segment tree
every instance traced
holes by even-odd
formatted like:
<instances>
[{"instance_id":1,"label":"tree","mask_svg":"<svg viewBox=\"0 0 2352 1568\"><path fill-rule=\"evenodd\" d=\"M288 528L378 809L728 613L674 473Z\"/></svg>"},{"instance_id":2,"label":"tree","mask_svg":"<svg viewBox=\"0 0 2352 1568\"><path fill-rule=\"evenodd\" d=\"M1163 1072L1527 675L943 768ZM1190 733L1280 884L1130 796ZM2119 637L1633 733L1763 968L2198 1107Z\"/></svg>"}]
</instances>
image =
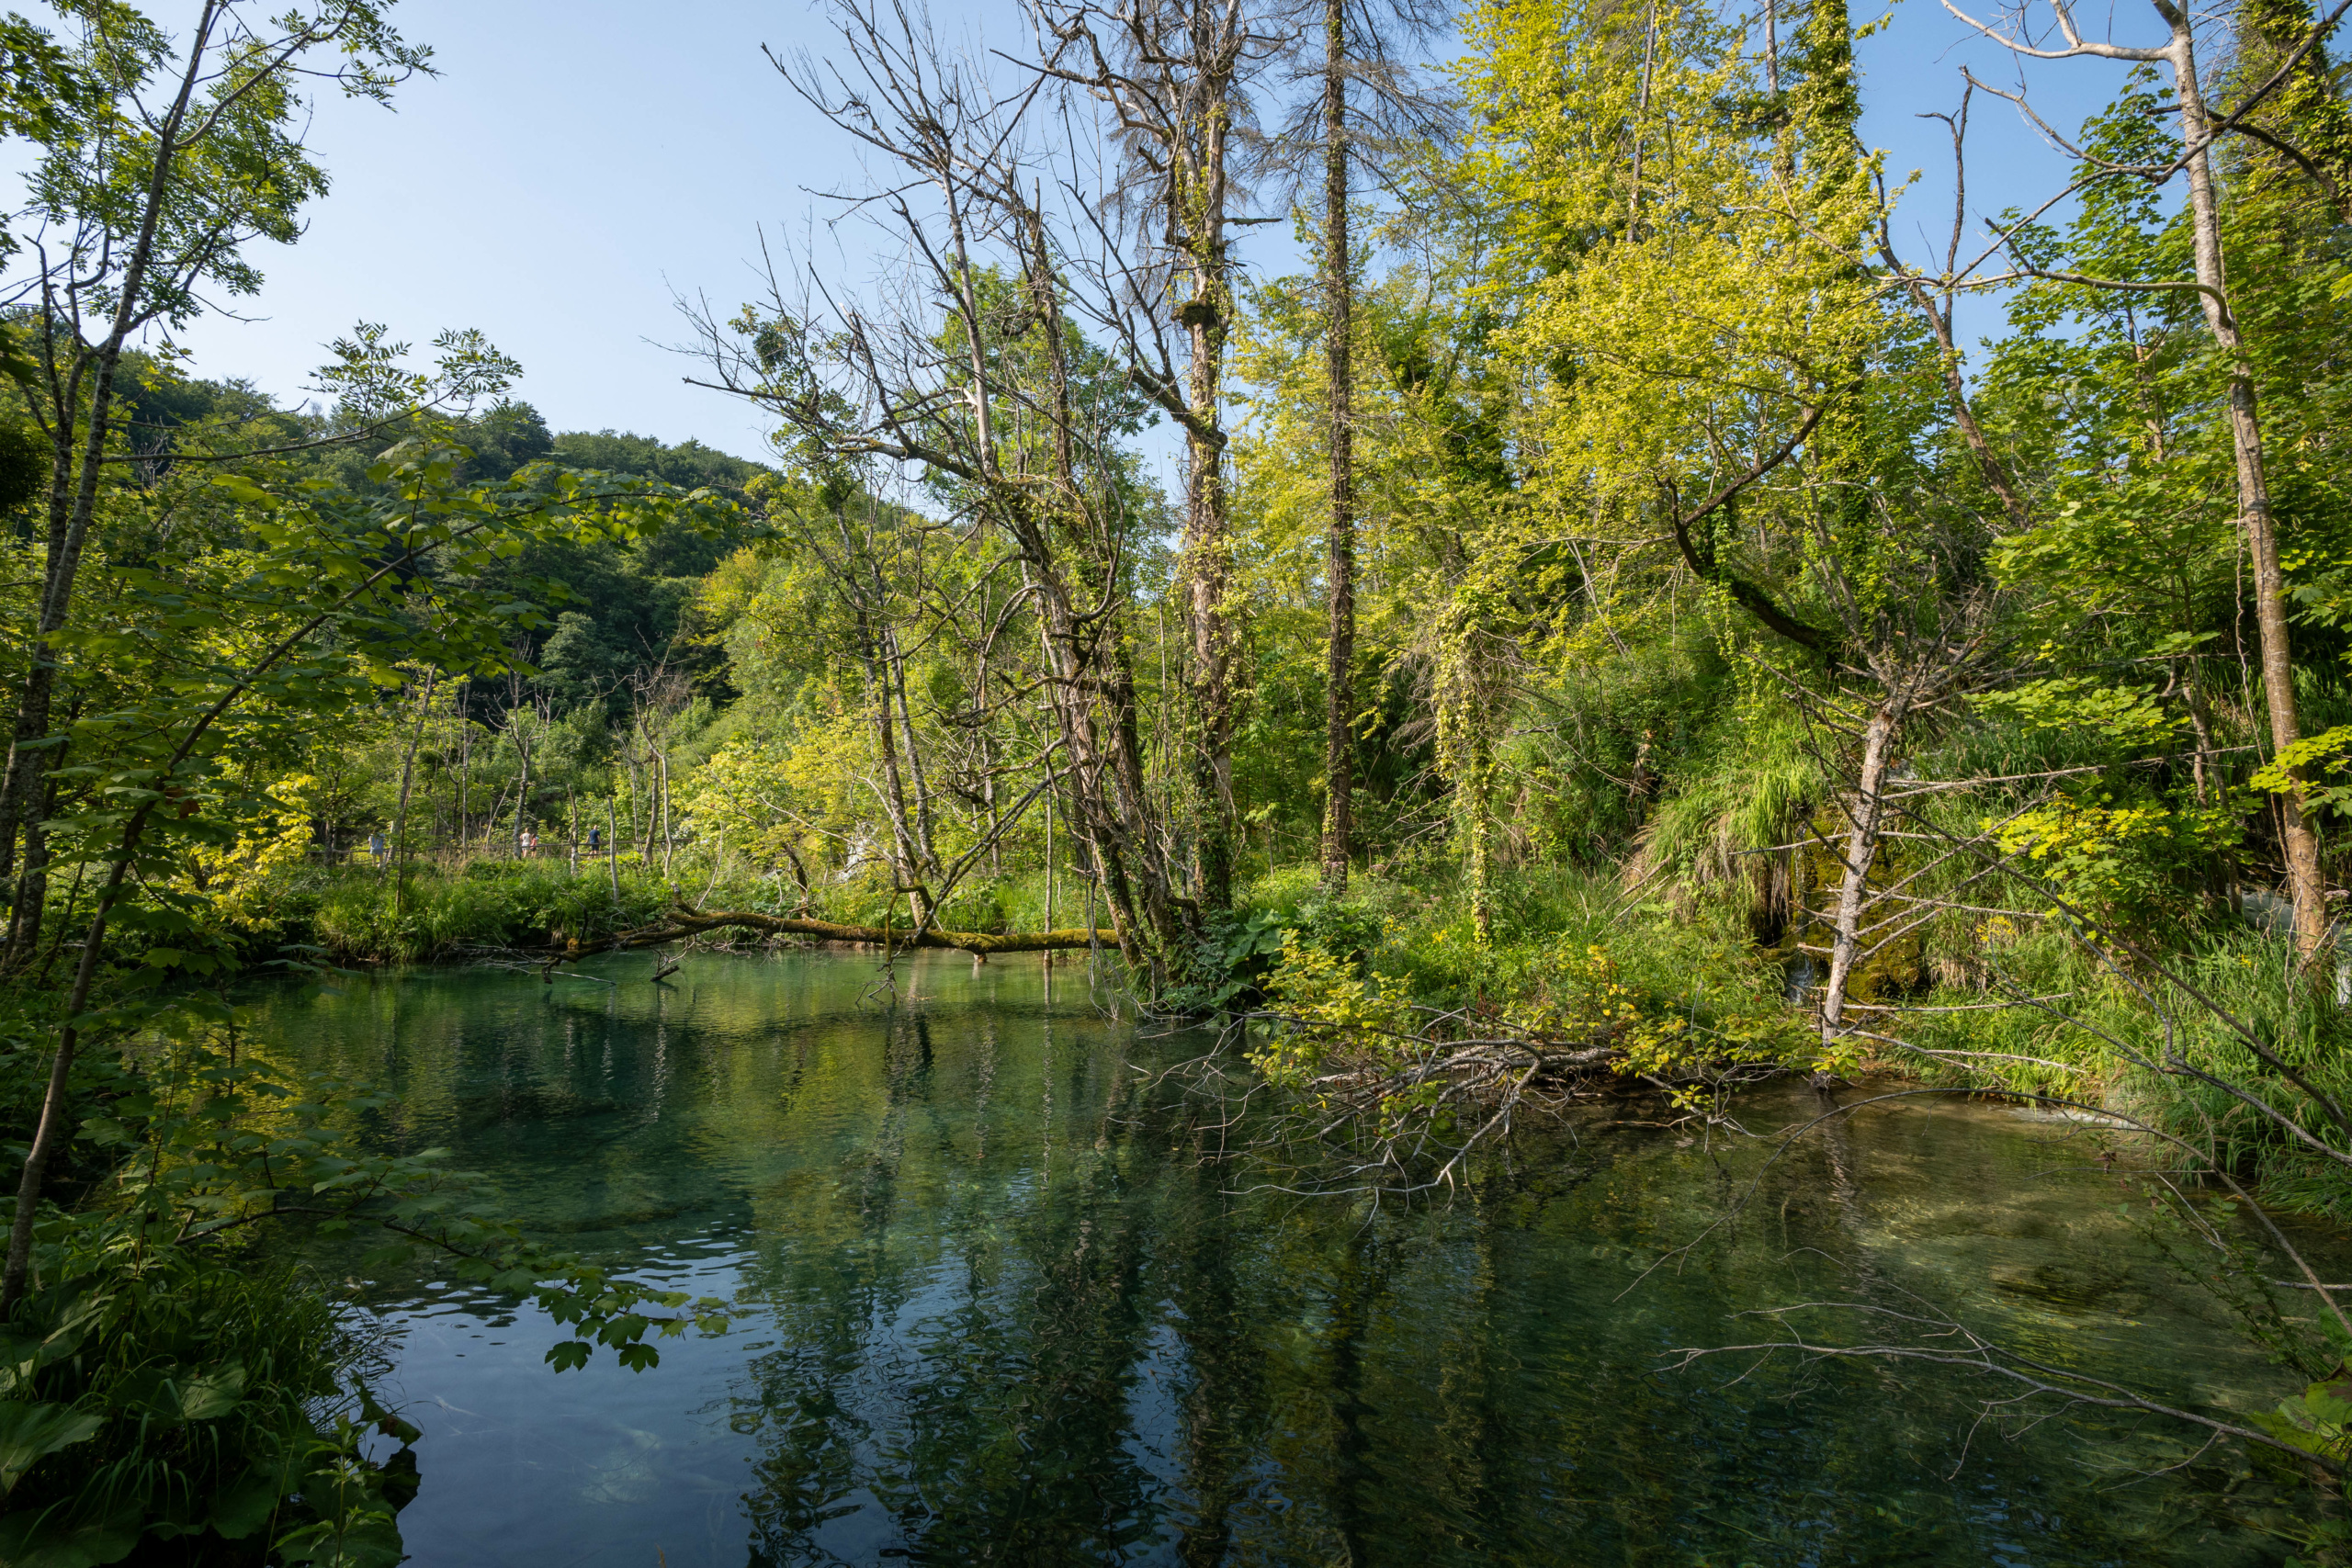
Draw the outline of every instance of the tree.
<instances>
[{"instance_id":1,"label":"tree","mask_svg":"<svg viewBox=\"0 0 2352 1568\"><path fill-rule=\"evenodd\" d=\"M14 280L9 300L29 342L32 365L21 379L50 451L46 547L30 661L22 678L5 774L0 774L0 872L16 877L10 962L21 964L36 941L47 865L37 809L60 742L51 717L61 672L57 638L69 623L109 466L126 461L116 420L117 376L129 343L154 324L182 324L198 311L204 288L249 295L261 282L242 249L253 238L289 243L300 234L299 211L325 186L302 139L304 62L324 51L339 58L326 76L348 95L385 102L401 79L427 67L426 52L401 40L373 0L333 0L265 19L241 0L200 0L190 31L178 40L135 9L93 0L61 7L75 32L57 68L85 85L19 128L39 146L20 251L33 265Z\"/></svg>"},{"instance_id":2,"label":"tree","mask_svg":"<svg viewBox=\"0 0 2352 1568\"><path fill-rule=\"evenodd\" d=\"M1355 778L1356 546L1359 505L1356 484L1353 346L1355 281L1351 230L1351 171L1397 144L1415 145L1446 133L1442 104L1413 82L1396 56L1405 46L1433 34L1447 17L1416 0L1351 8L1346 0L1322 0L1319 144L1323 174L1321 264L1327 376L1329 511L1325 567L1327 605L1325 749L1326 796L1320 855L1325 893L1335 897L1345 892L1354 834L1352 799ZM1347 92L1351 81L1363 89L1351 113Z\"/></svg>"},{"instance_id":3,"label":"tree","mask_svg":"<svg viewBox=\"0 0 2352 1568\"><path fill-rule=\"evenodd\" d=\"M1350 265L1346 9L1344 0L1326 0L1324 22L1326 175L1323 258L1329 413L1330 517L1326 567L1329 623L1327 637L1326 800L1321 851L1324 888L1334 896L1345 891L1352 836L1355 612L1354 597L1355 516L1351 347L1353 281Z\"/></svg>"},{"instance_id":4,"label":"tree","mask_svg":"<svg viewBox=\"0 0 2352 1568\"><path fill-rule=\"evenodd\" d=\"M130 924L149 940L148 972L207 976L223 965L204 948L188 894L176 891L178 863L193 846L234 839L240 820L277 804L251 797L267 780L250 764L257 749L300 747L308 725L404 682L403 667L422 662L447 671L488 672L505 668L512 626L541 618L537 605L436 582L419 570L429 552L468 562L515 549L527 537L588 537L657 526L695 511L648 487L542 470L499 486L468 490L457 479L462 451L420 445L379 468L382 492L352 494L290 480L277 493L240 476L222 476L218 488L235 509L222 522L225 547L128 581L129 601L90 641L146 672L146 681L76 727L76 748L96 775L83 806L62 824L74 860L105 867L62 1010L47 1089L24 1165L0 1292L0 1318L23 1293L47 1164L66 1134L67 1092L80 1040L105 1022L90 1015L94 988L115 929Z\"/></svg>"},{"instance_id":5,"label":"tree","mask_svg":"<svg viewBox=\"0 0 2352 1568\"><path fill-rule=\"evenodd\" d=\"M1140 396L1174 396L1176 382L1090 346L1073 321L1074 301L1142 342L1128 293L1136 271L1086 254L1087 229L1073 233L1038 198L1049 173L1059 195L1065 171L1029 164L1023 127L969 63L950 58L905 15L889 20L849 4L836 8L850 62L829 75L806 60L783 68L797 91L900 172L873 204L905 253L902 282L879 301L858 300L806 274L729 323L696 320L717 387L757 401L780 418L779 445L813 480L843 495L880 491L892 464L919 469L930 502L947 514L924 529L972 529L971 543L994 556L975 578L1017 577L1022 592L1001 604L1027 617L1039 655L1026 690L1040 690L1053 718L1023 805L1056 787L1117 921L1119 945L1136 967L1164 976L1187 966L1196 922L1180 892L1143 750L1129 639L1138 559L1156 515L1120 445L1146 417ZM995 661L985 712L1006 711L1023 682ZM1019 811L997 818L997 833L1016 824Z\"/></svg>"},{"instance_id":6,"label":"tree","mask_svg":"<svg viewBox=\"0 0 2352 1568\"><path fill-rule=\"evenodd\" d=\"M1189 674L1197 809L1197 895L1205 909L1223 910L1230 906L1237 831L1231 753L1239 716L1238 608L1232 591L1234 574L1226 378L1234 316L1232 229L1251 220L1240 216L1254 164L1254 80L1291 42L1285 21L1220 0L1147 0L1115 8L1048 0L1039 6L1041 30L1057 41L1042 64L1046 73L1085 88L1111 109L1125 159L1114 176L1140 250L1123 282L1165 295L1146 303L1167 310L1184 336L1186 366L1179 379L1156 320L1148 339L1119 312L1104 312L1128 355L1127 375L1184 432L1187 446L1184 566L1193 641Z\"/></svg>"},{"instance_id":7,"label":"tree","mask_svg":"<svg viewBox=\"0 0 2352 1568\"><path fill-rule=\"evenodd\" d=\"M2276 755L2294 760L2302 756L2292 634L2253 350L2242 330L2239 302L2229 276L2222 193L2215 173L2215 144L2253 103L2230 115L2215 114L2198 59L2199 30L2195 16L2165 0L2152 0L2167 41L2147 48L2086 38L2064 0L2052 0L2062 47L2048 50L1953 9L1966 25L2025 60L2097 59L2162 67L2170 75L2177 127L2158 175L2186 177L2185 215L2189 242L2191 277L2141 281L2050 273L2027 257L2017 258L2025 276L2052 276L2092 287L2153 295L2194 294L2224 370L2226 414L2241 526L2246 538L2270 744ZM2290 775L2298 784L2279 795L2280 833L2297 944L2307 963L2316 954L2329 930L2319 844L2303 788L2310 783L2301 761L2290 761ZM2274 73L2270 86L2289 79L2300 58L2293 56Z\"/></svg>"}]
</instances>

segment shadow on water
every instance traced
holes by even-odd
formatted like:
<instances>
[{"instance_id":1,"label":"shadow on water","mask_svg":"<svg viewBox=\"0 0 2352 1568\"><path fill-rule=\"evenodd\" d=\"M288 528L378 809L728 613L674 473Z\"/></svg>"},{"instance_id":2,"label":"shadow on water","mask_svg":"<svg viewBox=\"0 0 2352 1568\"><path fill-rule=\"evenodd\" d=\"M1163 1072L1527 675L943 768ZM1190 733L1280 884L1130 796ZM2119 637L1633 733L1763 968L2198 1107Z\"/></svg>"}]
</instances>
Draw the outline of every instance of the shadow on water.
<instances>
[{"instance_id":1,"label":"shadow on water","mask_svg":"<svg viewBox=\"0 0 2352 1568\"><path fill-rule=\"evenodd\" d=\"M2244 1483L2223 1454L2157 1478L2141 1472L2177 1456L2156 1432L2051 1424L2014 1438L1970 1429L1982 1385L1866 1363L1658 1370L1663 1351L1760 1337L1737 1313L1815 1298L1889 1300L1912 1289L2038 1355L2244 1408L2276 1400L2285 1382L2163 1270L2105 1176L2052 1133L1993 1109L1892 1105L1800 1146L1727 1234L1628 1292L1641 1269L1703 1227L1755 1169L1754 1153L1593 1120L1568 1135L1532 1136L1452 1208L1375 1216L1261 1192L1204 1155L1193 1117L1151 1069L1200 1049L1199 1037L1147 1038L1092 1011L1082 987L1023 963L927 958L904 970L897 1006L866 1003L871 964L851 954L693 958L661 988L641 959L606 962L615 987L548 987L506 972L421 972L265 1000L257 1036L287 1059L375 1078L398 1095L370 1134L407 1149L447 1145L540 1232L740 1305L730 1336L665 1341L659 1371L549 1374L539 1359L558 1331L533 1313L424 1280L379 1292L375 1304L404 1329L396 1391L422 1427L423 1494L402 1522L419 1564L1043 1563L1487 1564L2264 1563L2285 1555L2232 1522ZM1813 1109L1796 1093L1748 1108L1766 1123Z\"/></svg>"}]
</instances>

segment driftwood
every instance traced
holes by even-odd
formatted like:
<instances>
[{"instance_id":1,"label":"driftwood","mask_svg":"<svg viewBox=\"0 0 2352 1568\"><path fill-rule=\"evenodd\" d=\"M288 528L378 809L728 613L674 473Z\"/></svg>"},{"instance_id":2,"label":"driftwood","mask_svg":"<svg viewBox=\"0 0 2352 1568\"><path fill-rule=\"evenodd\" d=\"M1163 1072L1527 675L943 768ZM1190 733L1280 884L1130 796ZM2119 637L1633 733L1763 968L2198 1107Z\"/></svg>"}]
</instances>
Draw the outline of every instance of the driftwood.
<instances>
[{"instance_id":1,"label":"driftwood","mask_svg":"<svg viewBox=\"0 0 2352 1568\"><path fill-rule=\"evenodd\" d=\"M573 939L560 949L546 951L549 966L600 953L660 946L723 930L745 930L767 934L810 937L822 941L878 945L895 951L922 948L958 950L978 955L1084 949L1097 945L1116 950L1117 932L1073 928L1027 932L989 933L926 929L919 935L907 927L869 927L746 911L698 911L681 906L655 923L586 941Z\"/></svg>"}]
</instances>

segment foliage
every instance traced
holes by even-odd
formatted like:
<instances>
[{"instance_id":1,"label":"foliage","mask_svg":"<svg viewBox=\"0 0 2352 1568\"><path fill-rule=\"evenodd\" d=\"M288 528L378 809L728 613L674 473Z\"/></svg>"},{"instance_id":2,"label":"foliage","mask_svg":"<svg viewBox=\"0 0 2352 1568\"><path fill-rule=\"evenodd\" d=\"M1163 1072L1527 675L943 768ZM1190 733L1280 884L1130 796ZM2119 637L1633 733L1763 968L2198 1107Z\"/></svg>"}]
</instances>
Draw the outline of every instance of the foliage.
<instances>
[{"instance_id":1,"label":"foliage","mask_svg":"<svg viewBox=\"0 0 2352 1568\"><path fill-rule=\"evenodd\" d=\"M2232 841L2239 829L2237 812L2188 803L2116 803L2116 796L2103 793L2084 798L2063 795L1985 826L2002 854L2018 857L2027 874L2047 880L2075 910L2094 921L2091 931L2120 923L2129 933L2142 934L2161 920L2177 897L2185 876L2194 873L2202 858Z\"/></svg>"},{"instance_id":2,"label":"foliage","mask_svg":"<svg viewBox=\"0 0 2352 1568\"><path fill-rule=\"evenodd\" d=\"M362 867L307 871L279 878L271 885L277 938L341 956L408 963L451 957L469 948L491 949L540 945L597 936L649 923L669 906L675 892L650 871L634 866L622 875L618 900L600 871L576 877L560 864L542 863L481 863L454 877L431 867L413 867L393 878Z\"/></svg>"},{"instance_id":3,"label":"foliage","mask_svg":"<svg viewBox=\"0 0 2352 1568\"><path fill-rule=\"evenodd\" d=\"M380 1409L351 1374L366 1371L365 1347L321 1288L281 1269L235 1266L175 1247L159 1247L141 1259L87 1253L61 1260L51 1285L29 1302L5 1342L8 1389L0 1414L13 1463L0 1550L11 1563L63 1565L119 1562L146 1540L175 1542L213 1559L391 1564L401 1557L395 1514L415 1489L414 1457L405 1450L380 1464L362 1456L361 1438L373 1429L412 1440L416 1429Z\"/></svg>"}]
</instances>

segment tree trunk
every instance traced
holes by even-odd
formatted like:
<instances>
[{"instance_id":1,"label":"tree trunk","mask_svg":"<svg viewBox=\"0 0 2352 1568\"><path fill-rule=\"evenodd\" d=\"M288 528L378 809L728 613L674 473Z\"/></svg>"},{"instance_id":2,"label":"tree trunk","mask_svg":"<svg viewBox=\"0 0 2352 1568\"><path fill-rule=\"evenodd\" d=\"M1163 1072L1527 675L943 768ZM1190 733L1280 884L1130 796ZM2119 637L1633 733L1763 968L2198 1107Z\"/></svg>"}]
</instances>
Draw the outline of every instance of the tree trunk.
<instances>
[{"instance_id":1,"label":"tree trunk","mask_svg":"<svg viewBox=\"0 0 2352 1568\"><path fill-rule=\"evenodd\" d=\"M633 758L630 773L632 815L632 841L639 845L640 863L650 869L656 822L650 801L643 798L649 784L640 784L637 761ZM652 778L651 745L649 738L644 771L647 781ZM639 819L640 805L644 807L642 823Z\"/></svg>"},{"instance_id":2,"label":"tree trunk","mask_svg":"<svg viewBox=\"0 0 2352 1568\"><path fill-rule=\"evenodd\" d=\"M40 794L39 807L23 822L24 863L9 919L5 953L0 952L0 972L14 972L30 964L38 953L45 912L50 858L44 823L56 815L58 794L56 773L65 759L65 745L62 740L49 757L47 767L33 776ZM68 726L79 716L81 705L78 699L69 711Z\"/></svg>"},{"instance_id":3,"label":"tree trunk","mask_svg":"<svg viewBox=\"0 0 2352 1568\"><path fill-rule=\"evenodd\" d=\"M1870 902L1869 885L1883 828L1883 790L1907 708L1907 700L1898 691L1876 705L1866 725L1855 792L1850 803L1827 977L1823 986L1819 1030L1824 1047L1837 1046L1846 1033L1845 1003L1860 954L1863 915Z\"/></svg>"},{"instance_id":4,"label":"tree trunk","mask_svg":"<svg viewBox=\"0 0 2352 1568\"><path fill-rule=\"evenodd\" d=\"M86 1010L112 908L129 871L132 851L128 844L112 865L87 932L63 1013L69 1021L62 1027L34 1135L23 1170L4 1269L0 1269L0 1320L5 1320L21 1297L28 1277L32 1237L47 1163L64 1138L64 1123L71 1073L79 1040L79 1029L72 1021ZM134 818L127 836L133 845L149 811L143 806Z\"/></svg>"},{"instance_id":5,"label":"tree trunk","mask_svg":"<svg viewBox=\"0 0 2352 1568\"><path fill-rule=\"evenodd\" d=\"M457 860L462 863L470 840L470 805L469 782L472 723L466 711L467 706L462 690L458 703L460 754L455 800Z\"/></svg>"},{"instance_id":6,"label":"tree trunk","mask_svg":"<svg viewBox=\"0 0 2352 1568\"><path fill-rule=\"evenodd\" d=\"M556 964L600 953L663 946L718 929L736 929L883 946L894 953L915 949L953 949L978 954L1066 951L1095 947L1106 934L1090 919L1088 926L1023 932L975 932L946 930L931 923L921 929L899 926L889 920L878 928L749 911L699 911L679 906L653 924L584 942L567 942L561 946L536 950Z\"/></svg>"},{"instance_id":7,"label":"tree trunk","mask_svg":"<svg viewBox=\"0 0 2352 1568\"><path fill-rule=\"evenodd\" d=\"M1234 730L1233 632L1227 601L1231 571L1228 505L1221 445L1193 436L1189 439L1191 469L1186 549L1193 629L1192 701L1196 729L1193 775L1202 816L1198 840L1200 901L1205 909L1224 909L1231 904L1236 810L1231 782L1231 748ZM1193 403L1213 419L1220 398L1224 325L1217 320L1193 325Z\"/></svg>"},{"instance_id":8,"label":"tree trunk","mask_svg":"<svg viewBox=\"0 0 2352 1568\"><path fill-rule=\"evenodd\" d=\"M1177 313L1189 340L1188 496L1185 547L1193 622L1192 703L1196 728L1194 777L1202 816L1198 840L1200 904L1205 912L1230 908L1237 814L1232 786L1232 744L1237 722L1235 680L1236 631L1230 597L1232 544L1222 423L1223 378L1232 309L1229 258L1227 252L1228 84L1222 76L1204 85L1193 146L1178 154L1170 168L1180 168L1170 220L1182 233L1191 293Z\"/></svg>"},{"instance_id":9,"label":"tree trunk","mask_svg":"<svg viewBox=\"0 0 2352 1568\"><path fill-rule=\"evenodd\" d=\"M2199 85L2189 23L2182 13L2160 4L2174 34L2170 51L2184 146L2197 149L2187 162L2195 271L2206 321L2229 367L2227 406L2242 525L2246 530L2252 563L2264 688L2273 754L2285 752L2301 739L2294 686L2294 668L2275 515L2268 492L2253 366L2227 299L2219 204L2208 152L2211 123ZM2281 836L2297 951L2309 964L2326 938L2328 927L2316 834L2306 818L2300 792L2291 790L2280 796Z\"/></svg>"},{"instance_id":10,"label":"tree trunk","mask_svg":"<svg viewBox=\"0 0 2352 1568\"><path fill-rule=\"evenodd\" d=\"M413 765L431 703L435 672L428 668L420 698L419 709L404 755L396 817L393 861L396 883L394 917L396 928L404 909L405 874L408 859L408 817L413 773Z\"/></svg>"},{"instance_id":11,"label":"tree trunk","mask_svg":"<svg viewBox=\"0 0 2352 1568\"><path fill-rule=\"evenodd\" d=\"M54 762L49 734L58 667L53 638L64 628L93 519L119 358L129 336L146 318L146 285L187 117L221 11L220 0L207 0L187 46L187 62L173 105L155 130L154 159L137 230L115 290L115 310L107 334L93 351L83 347L74 326L74 365L52 414L60 459L52 464L49 545L29 665L19 698L5 773L0 772L0 840L12 869L16 839ZM15 906L29 912L33 942L38 940L40 908L21 884L40 878L45 897L45 865L35 867L29 840ZM85 365L94 367L85 432L77 466L71 457L81 374Z\"/></svg>"},{"instance_id":12,"label":"tree trunk","mask_svg":"<svg viewBox=\"0 0 2352 1568\"><path fill-rule=\"evenodd\" d=\"M617 866L617 852L618 849L616 812L613 800L608 795L607 806L608 819L607 848L608 863L613 895L616 907L619 905L622 897Z\"/></svg>"},{"instance_id":13,"label":"tree trunk","mask_svg":"<svg viewBox=\"0 0 2352 1568\"><path fill-rule=\"evenodd\" d=\"M673 827L670 779L666 753L657 749L655 752L655 764L658 771L657 783L661 818L660 821L663 850L663 874L665 882L670 879L674 853L674 836Z\"/></svg>"},{"instance_id":14,"label":"tree trunk","mask_svg":"<svg viewBox=\"0 0 2352 1568\"><path fill-rule=\"evenodd\" d=\"M891 835L891 863L894 889L913 898L917 923L927 918L927 899L923 891L921 856L907 807L894 712L896 683L889 671L880 633L873 630L861 614L859 632L865 669L865 694L877 755L883 770L882 798Z\"/></svg>"},{"instance_id":15,"label":"tree trunk","mask_svg":"<svg viewBox=\"0 0 2352 1568\"><path fill-rule=\"evenodd\" d=\"M54 780L44 770L34 774L34 787L40 789L41 808L28 815L23 825L24 862L10 915L5 954L0 953L0 972L13 971L31 960L38 949L45 905L49 859L44 821L54 814L56 791Z\"/></svg>"},{"instance_id":16,"label":"tree trunk","mask_svg":"<svg viewBox=\"0 0 2352 1568\"><path fill-rule=\"evenodd\" d=\"M888 654L887 668L898 708L909 776L914 791L914 847L917 857L916 880L922 885L922 895L926 908L918 911L918 919L927 918L931 885L944 874L935 846L933 808L908 695L905 656L893 628L886 633Z\"/></svg>"},{"instance_id":17,"label":"tree trunk","mask_svg":"<svg viewBox=\"0 0 2352 1568\"><path fill-rule=\"evenodd\" d=\"M990 641L983 644L978 655L974 703L977 748L978 752L984 811L988 824L990 877L1001 879L1003 869L1001 821L997 780L997 762L992 727L986 717L989 678L989 659L994 633L991 629ZM986 624L995 626L984 588L982 612Z\"/></svg>"},{"instance_id":18,"label":"tree trunk","mask_svg":"<svg viewBox=\"0 0 2352 1568\"><path fill-rule=\"evenodd\" d=\"M531 758L527 744L523 740L520 723L514 724L513 733L521 764L518 784L516 813L513 832L514 857L518 861L524 859L530 787Z\"/></svg>"},{"instance_id":19,"label":"tree trunk","mask_svg":"<svg viewBox=\"0 0 2352 1568\"><path fill-rule=\"evenodd\" d=\"M1321 848L1323 888L1332 897L1345 893L1352 839L1354 589L1355 529L1352 457L1351 321L1343 0L1325 0L1326 65L1325 101L1326 169L1325 294L1329 387L1330 513L1326 559L1329 603L1326 760L1327 794Z\"/></svg>"},{"instance_id":20,"label":"tree trunk","mask_svg":"<svg viewBox=\"0 0 2352 1568\"><path fill-rule=\"evenodd\" d=\"M1194 924L1180 907L1155 827L1157 813L1145 781L1136 720L1136 697L1125 648L1125 610L1081 617L1073 604L1070 577L1056 549L1052 517L1030 513L1012 530L1023 558L1023 584L1035 597L1050 709L1059 732L1069 785L1066 826L1105 875L1123 958L1133 966L1149 966L1156 980L1184 960ZM1028 212L1027 282L1042 315L1052 396L1054 467L1059 505L1091 539L1094 555L1080 564L1098 573L1104 604L1124 604L1118 586L1122 543L1089 509L1088 486L1080 471L1059 286L1037 211Z\"/></svg>"},{"instance_id":21,"label":"tree trunk","mask_svg":"<svg viewBox=\"0 0 2352 1568\"><path fill-rule=\"evenodd\" d=\"M1490 741L1480 720L1482 727L1472 740L1469 777L1464 782L1468 811L1466 872L1469 887L1469 901L1476 940L1482 948L1492 940L1490 839L1493 764Z\"/></svg>"}]
</instances>

